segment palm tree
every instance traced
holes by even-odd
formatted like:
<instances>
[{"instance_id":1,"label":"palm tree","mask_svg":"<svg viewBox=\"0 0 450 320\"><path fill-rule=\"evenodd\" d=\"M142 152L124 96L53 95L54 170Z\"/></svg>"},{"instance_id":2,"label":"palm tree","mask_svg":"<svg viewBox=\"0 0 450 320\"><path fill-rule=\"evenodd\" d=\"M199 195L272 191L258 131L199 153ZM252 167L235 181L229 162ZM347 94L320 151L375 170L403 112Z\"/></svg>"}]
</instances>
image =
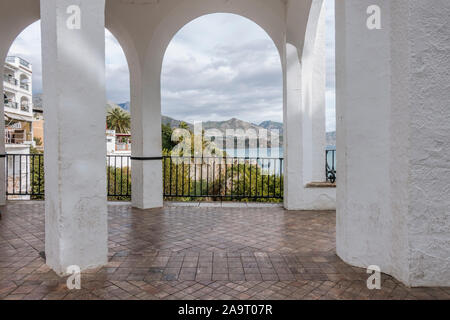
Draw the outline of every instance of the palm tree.
<instances>
[{"instance_id":1,"label":"palm tree","mask_svg":"<svg viewBox=\"0 0 450 320\"><path fill-rule=\"evenodd\" d=\"M107 128L110 130L115 130L117 134L118 133L129 133L131 127L131 123L130 114L121 109L122 108L117 108L117 107L107 111Z\"/></svg>"}]
</instances>

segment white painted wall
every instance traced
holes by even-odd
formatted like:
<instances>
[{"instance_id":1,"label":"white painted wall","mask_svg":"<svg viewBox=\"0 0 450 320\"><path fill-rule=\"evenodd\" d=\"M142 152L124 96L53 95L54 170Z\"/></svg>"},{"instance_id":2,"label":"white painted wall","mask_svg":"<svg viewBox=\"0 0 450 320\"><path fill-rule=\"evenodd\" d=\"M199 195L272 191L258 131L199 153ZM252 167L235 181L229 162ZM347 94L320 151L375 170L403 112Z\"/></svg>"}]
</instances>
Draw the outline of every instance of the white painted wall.
<instances>
[{"instance_id":1,"label":"white painted wall","mask_svg":"<svg viewBox=\"0 0 450 320\"><path fill-rule=\"evenodd\" d=\"M4 156L6 152L5 147L5 139L3 138L5 130L5 125L4 120L0 121L0 133L3 133L3 135L0 135L1 139L0 140L0 154ZM0 183L0 206L6 205L6 183ZM6 181L6 177L5 164L6 166L5 158L1 157L0 160L0 181ZM3 119L4 119L4 99L0 99L0 119ZM0 55L0 59L6 55L6 53L1 51L4 48L0 47ZM4 93L3 92L3 81L0 81L0 92ZM4 67L2 63L0 66L0 74L3 74Z\"/></svg>"},{"instance_id":2,"label":"white painted wall","mask_svg":"<svg viewBox=\"0 0 450 320\"><path fill-rule=\"evenodd\" d=\"M82 0L76 1L82 12L81 28L74 30L68 28L66 22L69 15L66 12L68 6L74 3L69 0L49 0L41 2L41 18L43 61L43 101L46 107L45 136L45 239L46 263L59 274L65 273L68 266L77 264L82 270L103 265L107 262L107 229L105 124L106 114L105 79L104 0Z\"/></svg>"},{"instance_id":3,"label":"white painted wall","mask_svg":"<svg viewBox=\"0 0 450 320\"><path fill-rule=\"evenodd\" d=\"M448 84L450 79L448 71L450 59L448 44L450 3L446 1L434 1L431 7L428 1L375 1L348 0L336 2L337 30L337 128L338 168L339 176L337 204L337 254L348 263L362 267L374 264L380 266L382 271L392 275L411 286L450 286L450 215L449 178L450 140L449 121L450 117ZM378 4L382 10L382 29L370 31L366 28L367 6Z\"/></svg>"},{"instance_id":4,"label":"white painted wall","mask_svg":"<svg viewBox=\"0 0 450 320\"><path fill-rule=\"evenodd\" d=\"M405 16L404 23L409 22L408 34L409 70L406 80L410 83L407 89L400 93L401 96L409 94L408 108L409 139L404 141L408 144L409 176L407 181L409 202L408 211L408 238L410 254L409 269L409 282L415 286L450 286L450 104L450 22L450 1L435 0L432 5L427 1L412 1L409 8L409 16ZM403 57L399 49L392 54L396 62ZM396 31L403 34L403 25L395 25ZM404 70L394 69L394 73L400 72L404 77ZM400 2L393 10L402 9ZM398 163L399 158L393 158L391 163ZM400 106L393 99L393 108Z\"/></svg>"},{"instance_id":5,"label":"white painted wall","mask_svg":"<svg viewBox=\"0 0 450 320\"><path fill-rule=\"evenodd\" d=\"M447 0L435 0L430 7L429 1L371 0L337 0L337 121L338 171L337 252L346 262L363 267L376 263L386 272L411 285L450 285L449 247L450 239L449 209L450 154L449 119L449 27L450 5ZM285 77L286 182L285 205L287 209L318 209L333 208L334 196L332 189L305 189L304 185L314 179L314 162L304 152L310 150L315 130L309 119L317 119L309 106L321 105L316 92L322 88L312 83L322 82L321 73L313 73L311 87L305 82L311 70L321 70L320 63L309 65L305 52L312 50L314 59L321 60L320 46L309 47L312 40L320 39L320 32L304 37L307 31L320 25L316 9L322 0L291 0L287 2L270 0L191 0L142 1L139 6L131 1L107 0L106 13L107 26L123 46L131 72L133 135L136 156L157 156L160 151L160 72L165 49L175 33L185 24L203 14L221 12L240 14L255 21L267 31L280 51ZM106 259L106 193L104 127L104 79L96 77L104 72L104 50L102 1L78 0L82 6L89 6L87 18L88 29L81 31L81 37L64 29L63 11L61 6L69 4L66 0L43 0L44 84L46 104L50 109L46 115L46 166L47 170L46 237L48 263L61 274L68 263L80 264L84 268L104 263ZM4 59L11 43L24 28L39 18L39 2L34 0L5 0L0 2L0 59ZM160 206L162 199L160 162L143 162L132 170L141 182L133 183L134 205L142 208ZM370 31L365 28L367 5L378 4L382 9L382 30ZM0 204L4 203L4 184L0 184ZM84 132L88 132L90 144L85 144ZM1 14L12 11L21 13L13 16ZM4 142L0 139L0 153L4 153ZM4 173L0 160L0 180ZM86 124L86 111L92 116ZM87 42L74 47L82 39ZM0 118L4 111L0 102ZM68 41L71 52L65 50Z\"/></svg>"},{"instance_id":6,"label":"white painted wall","mask_svg":"<svg viewBox=\"0 0 450 320\"><path fill-rule=\"evenodd\" d=\"M336 188L309 188L305 186L312 182L325 182L325 145L326 141L325 128L325 76L326 72L325 59L325 12L323 0L314 0L311 4L311 9L307 18L307 23L302 33L304 37L303 42L296 31L291 31L286 48L285 69L285 106L284 110L285 140L285 183L284 200L285 208L289 210L334 210L336 206ZM288 9L300 14L301 3L291 3ZM296 24L300 17L288 14L288 29L291 24Z\"/></svg>"}]
</instances>

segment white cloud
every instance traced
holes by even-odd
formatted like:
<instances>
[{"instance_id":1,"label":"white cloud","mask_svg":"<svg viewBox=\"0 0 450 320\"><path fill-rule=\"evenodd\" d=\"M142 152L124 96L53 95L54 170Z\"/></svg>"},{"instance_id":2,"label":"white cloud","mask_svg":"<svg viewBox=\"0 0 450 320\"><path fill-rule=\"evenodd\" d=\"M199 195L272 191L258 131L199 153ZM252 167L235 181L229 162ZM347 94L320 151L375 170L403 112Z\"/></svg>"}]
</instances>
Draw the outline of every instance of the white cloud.
<instances>
[{"instance_id":1,"label":"white cloud","mask_svg":"<svg viewBox=\"0 0 450 320\"><path fill-rule=\"evenodd\" d=\"M122 49L117 41L107 29L105 33L106 57L106 90L108 100L116 102L124 102L129 101L129 72L125 56ZM42 68L41 45L41 34L40 21L37 21L25 29L14 41L9 51L8 55L20 56L33 64L33 93L37 94L42 92Z\"/></svg>"},{"instance_id":2,"label":"white cloud","mask_svg":"<svg viewBox=\"0 0 450 320\"><path fill-rule=\"evenodd\" d=\"M248 19L230 14L214 14L201 17L188 24L177 33L168 47L163 65L162 78L162 112L167 115L192 121L225 120L235 117L244 120L258 123L265 120L282 121L282 72L279 54L273 42L263 29Z\"/></svg>"},{"instance_id":3,"label":"white cloud","mask_svg":"<svg viewBox=\"0 0 450 320\"><path fill-rule=\"evenodd\" d=\"M40 21L37 21L28 27L16 38L11 47L7 55L19 56L32 64L33 71L32 82L33 89L33 93L38 93L42 92L42 74L41 51L41 36Z\"/></svg>"},{"instance_id":4,"label":"white cloud","mask_svg":"<svg viewBox=\"0 0 450 320\"><path fill-rule=\"evenodd\" d=\"M188 24L177 33L169 46L164 60L162 78L162 112L179 119L192 120L223 120L234 117L253 122L258 122L266 120L282 121L282 79L280 57L274 44L264 30L248 19L230 14L214 14L201 17ZM112 34L107 29L105 33L106 55L106 87L107 99L118 103L129 101L129 72L125 56L122 49ZM42 86L40 22L36 22L22 32L11 47L9 54L21 56L33 64L33 93L41 93ZM334 0L326 0L328 8L327 13L327 130L335 130L334 26Z\"/></svg>"}]
</instances>

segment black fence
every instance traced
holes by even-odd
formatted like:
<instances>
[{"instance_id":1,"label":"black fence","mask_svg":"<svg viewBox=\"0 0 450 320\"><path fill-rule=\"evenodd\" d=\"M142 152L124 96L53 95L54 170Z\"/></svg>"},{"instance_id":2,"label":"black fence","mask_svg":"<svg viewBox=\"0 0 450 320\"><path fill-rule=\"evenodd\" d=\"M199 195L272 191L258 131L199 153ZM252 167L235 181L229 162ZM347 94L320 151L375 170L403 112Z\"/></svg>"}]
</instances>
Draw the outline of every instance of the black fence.
<instances>
[{"instance_id":1,"label":"black fence","mask_svg":"<svg viewBox=\"0 0 450 320\"><path fill-rule=\"evenodd\" d=\"M326 169L325 167L326 178L327 182L335 183L336 181L336 150L326 150Z\"/></svg>"},{"instance_id":2,"label":"black fence","mask_svg":"<svg viewBox=\"0 0 450 320\"><path fill-rule=\"evenodd\" d=\"M181 200L185 201L194 200L231 200L280 202L283 198L284 180L284 158L204 157L176 157L164 156L163 161L163 194L166 200ZM44 174L44 159L43 154L7 154L6 159L6 190L8 199L27 200L43 200L45 187ZM131 156L107 156L106 160L107 174L107 195L109 201L131 201ZM336 150L326 150L326 181L335 183L336 179Z\"/></svg>"},{"instance_id":3,"label":"black fence","mask_svg":"<svg viewBox=\"0 0 450 320\"><path fill-rule=\"evenodd\" d=\"M131 156L107 156L106 160L107 170L107 192L108 200L113 201L131 201Z\"/></svg>"},{"instance_id":4,"label":"black fence","mask_svg":"<svg viewBox=\"0 0 450 320\"><path fill-rule=\"evenodd\" d=\"M19 199L44 200L44 161L43 154L8 154L6 157L6 191L9 199Z\"/></svg>"},{"instance_id":5,"label":"black fence","mask_svg":"<svg viewBox=\"0 0 450 320\"><path fill-rule=\"evenodd\" d=\"M164 196L168 199L175 199L184 198L188 200L202 198L206 200L239 200L270 201L283 199L283 158L278 158L210 157L163 157L163 186Z\"/></svg>"}]
</instances>

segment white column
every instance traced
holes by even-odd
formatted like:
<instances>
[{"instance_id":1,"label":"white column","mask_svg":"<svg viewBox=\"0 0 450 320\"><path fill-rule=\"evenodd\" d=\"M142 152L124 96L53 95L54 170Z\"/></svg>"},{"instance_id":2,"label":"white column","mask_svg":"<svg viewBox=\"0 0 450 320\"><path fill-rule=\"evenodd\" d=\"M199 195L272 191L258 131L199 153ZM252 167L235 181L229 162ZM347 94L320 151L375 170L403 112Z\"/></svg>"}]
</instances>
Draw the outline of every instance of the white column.
<instances>
[{"instance_id":1,"label":"white column","mask_svg":"<svg viewBox=\"0 0 450 320\"><path fill-rule=\"evenodd\" d=\"M410 286L450 286L450 264L449 260L450 226L449 214L450 148L450 109L447 104L450 100L448 64L450 60L448 45L450 5L449 1L435 1L431 7L428 1L372 0L336 1L337 79L337 162L338 166L337 253L346 262L362 267L377 265L381 267L381 271L392 275ZM381 29L369 30L366 26L368 6L377 5L381 10Z\"/></svg>"},{"instance_id":2,"label":"white column","mask_svg":"<svg viewBox=\"0 0 450 320\"><path fill-rule=\"evenodd\" d=\"M0 122L0 206L6 205L6 186L7 180L5 169L6 160L5 156L4 156L6 152L5 147L5 132L4 111L3 80L4 66L3 62L6 55L0 53L0 59L1 64L0 68L0 72L2 79L0 82L0 90L2 98L0 102L0 119L2 119Z\"/></svg>"},{"instance_id":3,"label":"white column","mask_svg":"<svg viewBox=\"0 0 450 320\"><path fill-rule=\"evenodd\" d=\"M297 209L301 206L304 187L303 184L303 162L302 153L303 149L302 132L302 113L301 90L301 67L297 47L287 43L286 48L285 66L284 70L285 76L284 83L285 97L284 120L284 148L285 152L284 175L284 205L286 209L291 210Z\"/></svg>"},{"instance_id":4,"label":"white column","mask_svg":"<svg viewBox=\"0 0 450 320\"><path fill-rule=\"evenodd\" d=\"M132 71L130 75L131 77L131 91L132 145L132 205L137 208L144 209L159 208L163 206L162 173L162 164L161 117L160 86L160 65L155 64L155 68L145 73L148 77L144 80Z\"/></svg>"},{"instance_id":5,"label":"white column","mask_svg":"<svg viewBox=\"0 0 450 320\"><path fill-rule=\"evenodd\" d=\"M64 274L69 265L78 265L82 270L103 265L107 262L107 225L105 121L106 117L105 79L104 0L47 0L41 2L42 51L43 59L43 102L45 107L45 245L47 264L59 274ZM80 28L68 28L68 19L74 13L67 13L68 7L75 4L80 10Z\"/></svg>"},{"instance_id":6,"label":"white column","mask_svg":"<svg viewBox=\"0 0 450 320\"><path fill-rule=\"evenodd\" d=\"M306 30L302 31L298 24L302 20L295 16L289 19L290 30L289 35L292 43L287 43L285 55L283 62L285 81L284 86L285 90L284 121L285 142L284 201L285 208L289 210L334 210L336 206L336 188L313 188L306 186L312 182L320 182L325 180L325 58L325 42L324 38L325 26L325 17L323 0L314 0L309 13ZM302 12L299 7L288 7L289 12ZM298 40L304 38L303 42Z\"/></svg>"},{"instance_id":7,"label":"white column","mask_svg":"<svg viewBox=\"0 0 450 320\"><path fill-rule=\"evenodd\" d=\"M326 128L326 41L325 37L326 25L326 18L325 1L320 8L320 14L318 23L314 48L313 60L312 83L312 96L310 109L312 122L312 148L311 152L312 166L312 171L311 180L314 182L322 182L326 180L325 167Z\"/></svg>"},{"instance_id":8,"label":"white column","mask_svg":"<svg viewBox=\"0 0 450 320\"><path fill-rule=\"evenodd\" d=\"M325 181L325 150L326 134L325 121L326 67L325 63L326 59L325 48L325 20L326 16L324 1L316 0L312 4L305 36L305 43L303 48L301 61L302 67L302 113L303 129L301 137L304 141L303 152L303 182L305 185L311 182L321 182Z\"/></svg>"}]
</instances>

